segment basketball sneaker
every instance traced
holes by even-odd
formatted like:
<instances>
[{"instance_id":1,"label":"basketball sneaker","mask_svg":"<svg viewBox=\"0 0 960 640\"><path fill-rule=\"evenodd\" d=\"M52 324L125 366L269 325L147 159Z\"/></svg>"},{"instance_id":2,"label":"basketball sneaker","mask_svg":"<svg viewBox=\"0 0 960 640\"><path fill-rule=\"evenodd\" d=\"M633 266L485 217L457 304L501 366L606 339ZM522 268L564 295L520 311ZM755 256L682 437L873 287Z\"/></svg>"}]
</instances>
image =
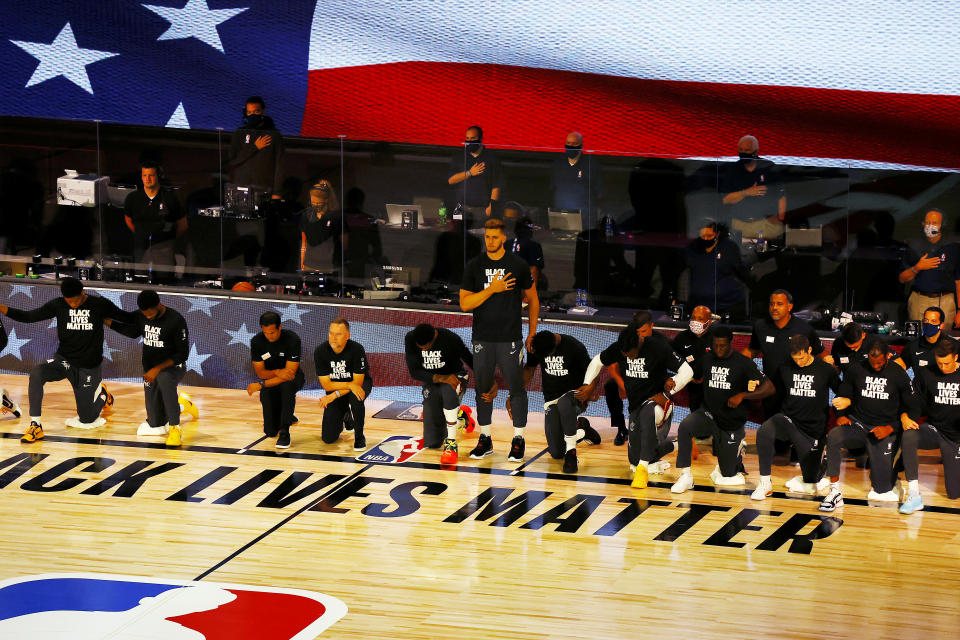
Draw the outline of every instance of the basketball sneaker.
<instances>
[{"instance_id":1,"label":"basketball sneaker","mask_svg":"<svg viewBox=\"0 0 960 640\"><path fill-rule=\"evenodd\" d=\"M181 446L182 442L182 436L181 429L179 425L175 425L170 427L166 441L166 446L170 446L177 447Z\"/></svg>"},{"instance_id":2,"label":"basketball sneaker","mask_svg":"<svg viewBox=\"0 0 960 640\"><path fill-rule=\"evenodd\" d=\"M101 417L96 418L94 421L87 423L81 422L78 416L66 420L65 425L72 428L88 430L95 429L104 426L107 422L105 418Z\"/></svg>"},{"instance_id":3,"label":"basketball sneaker","mask_svg":"<svg viewBox=\"0 0 960 640\"><path fill-rule=\"evenodd\" d=\"M365 450L367 446L364 434L360 433L355 433L355 440L353 449L356 451L361 451Z\"/></svg>"},{"instance_id":4,"label":"basketball sneaker","mask_svg":"<svg viewBox=\"0 0 960 640\"><path fill-rule=\"evenodd\" d=\"M648 485L648 470L647 466L641 463L636 466L631 484L632 487L637 488L646 488Z\"/></svg>"},{"instance_id":5,"label":"basketball sneaker","mask_svg":"<svg viewBox=\"0 0 960 640\"><path fill-rule=\"evenodd\" d=\"M148 422L145 421L138 426L137 433L138 436L163 436L168 435L169 430L169 426L165 424L157 427L151 427Z\"/></svg>"},{"instance_id":6,"label":"basketball sneaker","mask_svg":"<svg viewBox=\"0 0 960 640\"><path fill-rule=\"evenodd\" d=\"M647 468L648 475L657 475L661 474L665 472L671 468L671 464L665 460L659 460L649 464Z\"/></svg>"},{"instance_id":7,"label":"basketball sneaker","mask_svg":"<svg viewBox=\"0 0 960 640\"><path fill-rule=\"evenodd\" d=\"M32 443L44 439L44 435L41 424L35 421L32 421L24 434L21 438L21 442L28 443Z\"/></svg>"},{"instance_id":8,"label":"basketball sneaker","mask_svg":"<svg viewBox=\"0 0 960 640\"><path fill-rule=\"evenodd\" d=\"M693 488L695 484L691 473L682 473L681 474L677 481L671 486L671 492L676 494L683 493Z\"/></svg>"},{"instance_id":9,"label":"basketball sneaker","mask_svg":"<svg viewBox=\"0 0 960 640\"><path fill-rule=\"evenodd\" d=\"M628 431L626 426L618 426L617 434L615 437L614 442L615 446L621 446L627 441L628 437Z\"/></svg>"},{"instance_id":10,"label":"basketball sneaker","mask_svg":"<svg viewBox=\"0 0 960 640\"><path fill-rule=\"evenodd\" d=\"M838 508L843 506L843 498L841 490L837 487L831 487L829 494L824 498L819 506L819 511L831 512Z\"/></svg>"},{"instance_id":11,"label":"basketball sneaker","mask_svg":"<svg viewBox=\"0 0 960 640\"><path fill-rule=\"evenodd\" d=\"M578 470L578 461L576 449L571 449L564 454L563 468L562 466L563 473L570 474L576 473Z\"/></svg>"},{"instance_id":12,"label":"basketball sneaker","mask_svg":"<svg viewBox=\"0 0 960 640\"><path fill-rule=\"evenodd\" d=\"M581 416L577 418L577 427L584 430L585 435L583 439L588 440L591 444L596 445L600 444L602 440L598 431L591 426L589 420Z\"/></svg>"},{"instance_id":13,"label":"basketball sneaker","mask_svg":"<svg viewBox=\"0 0 960 640\"><path fill-rule=\"evenodd\" d=\"M475 459L480 459L493 454L492 439L489 435L480 434L477 444L470 454L470 458Z\"/></svg>"},{"instance_id":14,"label":"basketball sneaker","mask_svg":"<svg viewBox=\"0 0 960 640\"><path fill-rule=\"evenodd\" d=\"M909 515L916 511L923 510L924 507L921 494L918 492L909 492L906 499L900 507L898 511L902 514Z\"/></svg>"},{"instance_id":15,"label":"basketball sneaker","mask_svg":"<svg viewBox=\"0 0 960 640\"><path fill-rule=\"evenodd\" d=\"M723 476L718 466L711 472L710 477L716 486L740 486L745 484L745 480L743 474L739 472L732 476Z\"/></svg>"},{"instance_id":16,"label":"basketball sneaker","mask_svg":"<svg viewBox=\"0 0 960 640\"><path fill-rule=\"evenodd\" d=\"M773 492L772 481L768 479L761 478L757 486L751 495L751 499L759 501L763 500L771 496Z\"/></svg>"},{"instance_id":17,"label":"basketball sneaker","mask_svg":"<svg viewBox=\"0 0 960 640\"><path fill-rule=\"evenodd\" d=\"M22 414L19 406L12 399L9 393L6 389L0 389L0 399L2 399L2 406L0 406L0 410L4 413L11 413L16 418L20 418Z\"/></svg>"},{"instance_id":18,"label":"basketball sneaker","mask_svg":"<svg viewBox=\"0 0 960 640\"><path fill-rule=\"evenodd\" d=\"M291 438L290 433L288 429L284 429L279 431L275 447L279 449L288 449L291 445Z\"/></svg>"},{"instance_id":19,"label":"basketball sneaker","mask_svg":"<svg viewBox=\"0 0 960 640\"><path fill-rule=\"evenodd\" d=\"M522 462L525 451L525 439L521 436L515 436L512 441L510 452L508 455L507 460L513 462Z\"/></svg>"},{"instance_id":20,"label":"basketball sneaker","mask_svg":"<svg viewBox=\"0 0 960 640\"><path fill-rule=\"evenodd\" d=\"M192 400L191 396L185 393L178 393L178 399L182 413L187 413L195 420L199 420L199 410L196 404Z\"/></svg>"},{"instance_id":21,"label":"basketball sneaker","mask_svg":"<svg viewBox=\"0 0 960 640\"><path fill-rule=\"evenodd\" d=\"M457 431L463 433L472 433L475 429L476 423L472 415L472 410L466 405L461 405L458 411L457 424Z\"/></svg>"},{"instance_id":22,"label":"basketball sneaker","mask_svg":"<svg viewBox=\"0 0 960 640\"><path fill-rule=\"evenodd\" d=\"M105 386L101 382L99 389L99 393L105 394L106 398L105 403L101 411L101 415L108 415L113 412L114 406L114 396L109 392Z\"/></svg>"},{"instance_id":23,"label":"basketball sneaker","mask_svg":"<svg viewBox=\"0 0 960 640\"><path fill-rule=\"evenodd\" d=\"M894 502L899 502L899 495L897 491L891 490L887 492L881 493L871 490L867 496L867 501Z\"/></svg>"},{"instance_id":24,"label":"basketball sneaker","mask_svg":"<svg viewBox=\"0 0 960 640\"><path fill-rule=\"evenodd\" d=\"M458 445L456 439L448 438L443 441L440 463L443 465L456 465L458 461Z\"/></svg>"}]
</instances>

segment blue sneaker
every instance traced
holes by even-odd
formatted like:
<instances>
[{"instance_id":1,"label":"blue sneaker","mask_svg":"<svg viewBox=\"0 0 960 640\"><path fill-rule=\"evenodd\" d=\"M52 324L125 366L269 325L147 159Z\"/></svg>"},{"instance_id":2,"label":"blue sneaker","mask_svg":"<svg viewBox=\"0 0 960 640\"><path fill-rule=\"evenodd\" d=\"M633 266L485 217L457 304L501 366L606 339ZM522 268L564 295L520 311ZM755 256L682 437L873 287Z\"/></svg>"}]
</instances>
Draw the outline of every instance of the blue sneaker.
<instances>
[{"instance_id":1,"label":"blue sneaker","mask_svg":"<svg viewBox=\"0 0 960 640\"><path fill-rule=\"evenodd\" d=\"M918 492L910 492L901 506L898 511L902 514L911 514L916 511L923 510L924 507L921 494Z\"/></svg>"}]
</instances>

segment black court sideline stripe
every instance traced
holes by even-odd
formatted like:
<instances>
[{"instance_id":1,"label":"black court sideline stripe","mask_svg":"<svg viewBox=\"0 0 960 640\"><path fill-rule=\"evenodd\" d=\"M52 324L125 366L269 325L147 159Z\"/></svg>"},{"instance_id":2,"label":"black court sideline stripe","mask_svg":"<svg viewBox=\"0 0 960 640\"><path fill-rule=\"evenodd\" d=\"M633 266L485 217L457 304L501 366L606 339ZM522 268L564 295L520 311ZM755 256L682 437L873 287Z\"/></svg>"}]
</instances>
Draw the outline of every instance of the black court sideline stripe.
<instances>
[{"instance_id":1,"label":"black court sideline stripe","mask_svg":"<svg viewBox=\"0 0 960 640\"><path fill-rule=\"evenodd\" d=\"M345 478L315 499L303 507L291 514L269 529L265 531L249 542L241 547L225 558L193 579L194 581L198 581L220 568L253 546L258 543L296 517L313 507L321 501L325 499L338 489L344 486L374 465L370 462L364 467L359 469L349 477Z\"/></svg>"},{"instance_id":2,"label":"black court sideline stripe","mask_svg":"<svg viewBox=\"0 0 960 640\"><path fill-rule=\"evenodd\" d=\"M566 474L524 470L514 476L517 470L489 467L455 466L424 462L408 461L397 464L372 462L368 463L358 462L354 456L348 456L254 449L238 454L238 449L234 448L194 445L171 447L159 442L144 442L52 435L45 435L45 441L149 449L165 449L234 455L270 457L359 464L393 467L472 473L509 477L518 477L629 486L632 479ZM695 485L692 490L707 493L737 495L748 495L753 492L748 489L721 488L709 485ZM820 498L813 496L802 496L776 492L771 496L780 499L808 502L819 502ZM923 511L937 513L960 515L960 508L931 505L925 505ZM844 503L857 506L871 506L866 499L844 497ZM673 483L650 481L648 487L669 490ZM20 439L21 433L0 433L0 439ZM873 503L893 508L894 503Z\"/></svg>"},{"instance_id":3,"label":"black court sideline stripe","mask_svg":"<svg viewBox=\"0 0 960 640\"><path fill-rule=\"evenodd\" d=\"M528 466L548 452L549 448L544 448L544 449L511 472L511 475L519 477L524 477L523 469Z\"/></svg>"}]
</instances>

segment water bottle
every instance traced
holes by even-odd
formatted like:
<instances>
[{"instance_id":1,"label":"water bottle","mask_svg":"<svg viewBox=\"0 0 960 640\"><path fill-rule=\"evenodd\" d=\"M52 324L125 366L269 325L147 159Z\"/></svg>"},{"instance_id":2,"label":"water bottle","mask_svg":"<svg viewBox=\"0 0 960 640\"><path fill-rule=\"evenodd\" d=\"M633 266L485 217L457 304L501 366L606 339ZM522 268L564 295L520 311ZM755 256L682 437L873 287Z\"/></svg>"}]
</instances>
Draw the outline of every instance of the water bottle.
<instances>
[{"instance_id":1,"label":"water bottle","mask_svg":"<svg viewBox=\"0 0 960 640\"><path fill-rule=\"evenodd\" d=\"M441 204L441 205L438 211L439 221L441 225L445 225L447 221L447 210L445 204Z\"/></svg>"},{"instance_id":2,"label":"water bottle","mask_svg":"<svg viewBox=\"0 0 960 640\"><path fill-rule=\"evenodd\" d=\"M766 241L763 234L762 230L758 232L756 244L758 253L762 253L766 251Z\"/></svg>"},{"instance_id":3,"label":"water bottle","mask_svg":"<svg viewBox=\"0 0 960 640\"><path fill-rule=\"evenodd\" d=\"M613 224L612 220L609 216L605 218L605 225L604 229L606 238L612 238L614 234L613 233Z\"/></svg>"},{"instance_id":4,"label":"water bottle","mask_svg":"<svg viewBox=\"0 0 960 640\"><path fill-rule=\"evenodd\" d=\"M586 292L582 289L578 289L576 299L576 307L586 307Z\"/></svg>"}]
</instances>

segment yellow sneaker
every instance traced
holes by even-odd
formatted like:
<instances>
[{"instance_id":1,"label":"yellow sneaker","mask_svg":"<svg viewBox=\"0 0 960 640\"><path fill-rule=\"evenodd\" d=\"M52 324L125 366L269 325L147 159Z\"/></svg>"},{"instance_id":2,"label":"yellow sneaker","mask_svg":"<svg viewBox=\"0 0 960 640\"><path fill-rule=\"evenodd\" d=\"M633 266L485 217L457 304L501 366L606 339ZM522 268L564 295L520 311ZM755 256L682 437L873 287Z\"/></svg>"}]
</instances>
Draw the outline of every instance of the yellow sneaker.
<instances>
[{"instance_id":1,"label":"yellow sneaker","mask_svg":"<svg viewBox=\"0 0 960 640\"><path fill-rule=\"evenodd\" d=\"M21 442L27 443L31 443L44 439L44 434L41 425L33 420L25 433L21 438Z\"/></svg>"},{"instance_id":2,"label":"yellow sneaker","mask_svg":"<svg viewBox=\"0 0 960 640\"><path fill-rule=\"evenodd\" d=\"M181 406L181 413L187 413L196 421L199 417L199 410L188 394L184 393L178 393L178 400Z\"/></svg>"},{"instance_id":3,"label":"yellow sneaker","mask_svg":"<svg viewBox=\"0 0 960 640\"><path fill-rule=\"evenodd\" d=\"M102 393L106 394L106 400L104 405L101 411L101 415L109 415L112 411L114 407L114 396L110 394L106 387L101 382L100 388Z\"/></svg>"},{"instance_id":4,"label":"yellow sneaker","mask_svg":"<svg viewBox=\"0 0 960 640\"><path fill-rule=\"evenodd\" d=\"M181 429L178 425L173 425L175 426L170 426L166 441L166 446L172 446L176 447L181 446L182 442L182 438Z\"/></svg>"},{"instance_id":5,"label":"yellow sneaker","mask_svg":"<svg viewBox=\"0 0 960 640\"><path fill-rule=\"evenodd\" d=\"M638 464L635 470L631 486L635 488L646 488L648 485L648 470L644 465Z\"/></svg>"}]
</instances>

